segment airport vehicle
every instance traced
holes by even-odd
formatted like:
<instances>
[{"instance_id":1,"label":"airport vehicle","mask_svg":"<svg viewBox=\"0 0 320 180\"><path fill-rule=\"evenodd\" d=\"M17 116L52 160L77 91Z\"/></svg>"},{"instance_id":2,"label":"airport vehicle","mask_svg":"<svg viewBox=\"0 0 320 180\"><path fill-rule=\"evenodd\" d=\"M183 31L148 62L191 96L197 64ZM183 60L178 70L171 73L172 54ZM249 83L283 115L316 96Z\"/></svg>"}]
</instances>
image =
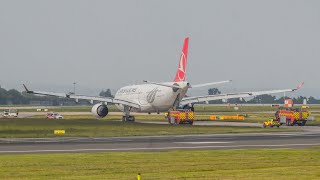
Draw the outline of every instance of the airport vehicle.
<instances>
[{"instance_id":1,"label":"airport vehicle","mask_svg":"<svg viewBox=\"0 0 320 180\"><path fill-rule=\"evenodd\" d=\"M2 114L3 117L9 117L9 112L8 111L4 111Z\"/></svg>"},{"instance_id":2,"label":"airport vehicle","mask_svg":"<svg viewBox=\"0 0 320 180\"><path fill-rule=\"evenodd\" d=\"M306 123L310 114L312 113L305 108L279 108L277 112L275 114L276 119L282 124L286 124L288 126L292 126L296 124L300 126L304 126Z\"/></svg>"},{"instance_id":3,"label":"airport vehicle","mask_svg":"<svg viewBox=\"0 0 320 180\"><path fill-rule=\"evenodd\" d=\"M5 110L3 113L3 117L18 117L18 111L14 109L8 109L10 110Z\"/></svg>"},{"instance_id":4,"label":"airport vehicle","mask_svg":"<svg viewBox=\"0 0 320 180\"><path fill-rule=\"evenodd\" d=\"M168 110L183 109L188 109L192 110L194 104L212 100L242 98L260 95L287 92L292 92L301 88L301 85L293 89L288 89L252 92L234 93L213 95L209 95L190 97L186 97L186 94L190 88L195 88L220 84L230 82L230 80L217 82L194 85L191 85L186 79L186 74L189 37L185 38L178 67L174 80L171 82L161 82L163 83L146 81L142 84L137 85L125 86L117 91L114 98L106 97L92 96L78 95L71 93L59 93L36 91L30 91L24 84L24 87L27 93L62 97L75 99L77 102L79 99L88 100L92 103L99 102L92 107L91 113L98 118L102 118L108 115L108 103L114 103L123 113L122 121L135 121L135 117L130 115L130 112L139 112L152 113L167 112Z\"/></svg>"},{"instance_id":5,"label":"airport vehicle","mask_svg":"<svg viewBox=\"0 0 320 180\"><path fill-rule=\"evenodd\" d=\"M179 110L169 111L167 115L167 116L169 124L191 124L192 126L194 119L194 112L188 109L177 109Z\"/></svg>"},{"instance_id":6,"label":"airport vehicle","mask_svg":"<svg viewBox=\"0 0 320 180\"><path fill-rule=\"evenodd\" d=\"M279 121L274 119L270 119L270 120L263 123L263 127L265 128L269 126L270 128L271 126L271 128L275 126L279 128L281 124L280 123Z\"/></svg>"},{"instance_id":7,"label":"airport vehicle","mask_svg":"<svg viewBox=\"0 0 320 180\"><path fill-rule=\"evenodd\" d=\"M47 113L46 116L48 119L64 119L62 118L64 117L59 114L55 112L49 112L51 113Z\"/></svg>"},{"instance_id":8,"label":"airport vehicle","mask_svg":"<svg viewBox=\"0 0 320 180\"><path fill-rule=\"evenodd\" d=\"M245 116L243 115L236 114L238 115L230 115L226 116L220 115L218 116L214 115L210 116L210 120L244 120L245 118Z\"/></svg>"}]
</instances>

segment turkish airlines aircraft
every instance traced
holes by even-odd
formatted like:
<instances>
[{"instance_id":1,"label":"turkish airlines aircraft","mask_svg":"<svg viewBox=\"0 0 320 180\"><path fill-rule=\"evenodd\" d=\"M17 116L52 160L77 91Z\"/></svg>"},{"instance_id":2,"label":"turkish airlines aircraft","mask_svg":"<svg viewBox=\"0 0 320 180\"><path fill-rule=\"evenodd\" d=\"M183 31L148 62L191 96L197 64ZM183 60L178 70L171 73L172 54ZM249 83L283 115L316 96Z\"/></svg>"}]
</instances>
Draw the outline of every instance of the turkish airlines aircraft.
<instances>
[{"instance_id":1,"label":"turkish airlines aircraft","mask_svg":"<svg viewBox=\"0 0 320 180\"><path fill-rule=\"evenodd\" d=\"M165 112L171 109L182 108L188 108L193 109L193 105L200 102L204 102L214 100L237 98L242 98L259 95L286 92L291 92L300 89L303 84L294 89L273 90L269 91L248 92L227 94L210 95L191 97L185 97L186 94L189 88L194 88L206 86L210 86L229 82L231 81L224 81L202 84L191 86L186 80L186 71L188 52L188 45L189 37L185 38L177 73L173 82L166 82L160 83L144 81L144 84L128 86L122 88L117 91L114 98L89 96L70 94L35 91L31 91L24 85L27 93L53 96L77 99L75 100L81 99L93 101L99 101L100 103L94 105L91 111L93 115L99 118L102 118L108 115L108 103L114 103L124 114L122 120L125 121L133 121L135 120L134 116L130 116L130 112L139 112L154 113Z\"/></svg>"}]
</instances>

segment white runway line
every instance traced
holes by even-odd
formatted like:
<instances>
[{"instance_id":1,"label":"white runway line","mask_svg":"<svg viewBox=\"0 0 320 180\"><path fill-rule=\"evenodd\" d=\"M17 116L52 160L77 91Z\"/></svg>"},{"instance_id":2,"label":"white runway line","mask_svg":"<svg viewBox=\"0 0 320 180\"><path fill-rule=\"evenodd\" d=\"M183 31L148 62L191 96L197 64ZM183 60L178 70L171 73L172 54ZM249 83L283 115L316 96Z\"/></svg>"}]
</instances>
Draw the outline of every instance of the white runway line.
<instances>
[{"instance_id":1,"label":"white runway line","mask_svg":"<svg viewBox=\"0 0 320 180\"><path fill-rule=\"evenodd\" d=\"M187 144L219 144L230 143L234 143L232 142L175 142L173 143Z\"/></svg>"},{"instance_id":2,"label":"white runway line","mask_svg":"<svg viewBox=\"0 0 320 180\"><path fill-rule=\"evenodd\" d=\"M182 147L165 147L151 148L153 147L147 148L115 148L107 149L109 148L101 149L74 149L62 150L58 149L50 150L33 150L15 151L0 151L0 154L7 153L42 153L69 152L92 152L111 151L137 151L142 150L140 151L151 150L166 150L185 149L191 149L210 148L239 148L258 147L262 148L265 147L281 147L300 146L320 146L320 143L316 143L312 144L291 144L271 145L241 145L221 146L223 145L215 146L202 146Z\"/></svg>"}]
</instances>

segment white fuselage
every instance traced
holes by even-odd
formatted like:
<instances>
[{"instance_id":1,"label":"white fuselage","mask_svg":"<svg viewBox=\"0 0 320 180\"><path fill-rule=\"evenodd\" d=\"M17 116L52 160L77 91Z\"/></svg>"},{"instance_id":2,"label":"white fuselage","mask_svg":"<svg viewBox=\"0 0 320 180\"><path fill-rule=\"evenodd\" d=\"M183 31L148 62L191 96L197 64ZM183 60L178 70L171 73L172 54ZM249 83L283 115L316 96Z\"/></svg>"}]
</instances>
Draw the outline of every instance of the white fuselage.
<instances>
[{"instance_id":1,"label":"white fuselage","mask_svg":"<svg viewBox=\"0 0 320 180\"><path fill-rule=\"evenodd\" d=\"M171 108L176 104L180 102L187 92L188 88L188 82L168 82L161 84L172 85L178 85L181 89L152 84L144 84L138 85L126 86L118 90L115 95L115 99L127 100L139 104L141 108L137 109L138 108L132 108L131 111L136 112L145 112L149 113L156 112L163 112L167 111ZM118 109L124 111L124 105L117 105Z\"/></svg>"}]
</instances>

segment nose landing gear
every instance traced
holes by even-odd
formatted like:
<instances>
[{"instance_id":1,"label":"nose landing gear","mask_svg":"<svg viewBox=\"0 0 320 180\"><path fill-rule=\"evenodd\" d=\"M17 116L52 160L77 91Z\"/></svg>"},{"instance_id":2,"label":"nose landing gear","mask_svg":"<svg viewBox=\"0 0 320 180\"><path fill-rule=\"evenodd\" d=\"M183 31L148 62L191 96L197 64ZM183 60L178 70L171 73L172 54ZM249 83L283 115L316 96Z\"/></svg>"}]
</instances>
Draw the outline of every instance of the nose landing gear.
<instances>
[{"instance_id":1,"label":"nose landing gear","mask_svg":"<svg viewBox=\"0 0 320 180\"><path fill-rule=\"evenodd\" d=\"M124 113L123 111L124 115L122 117L122 121L125 122L134 122L135 121L135 117L130 115L130 113L131 107L125 106L124 107Z\"/></svg>"}]
</instances>

